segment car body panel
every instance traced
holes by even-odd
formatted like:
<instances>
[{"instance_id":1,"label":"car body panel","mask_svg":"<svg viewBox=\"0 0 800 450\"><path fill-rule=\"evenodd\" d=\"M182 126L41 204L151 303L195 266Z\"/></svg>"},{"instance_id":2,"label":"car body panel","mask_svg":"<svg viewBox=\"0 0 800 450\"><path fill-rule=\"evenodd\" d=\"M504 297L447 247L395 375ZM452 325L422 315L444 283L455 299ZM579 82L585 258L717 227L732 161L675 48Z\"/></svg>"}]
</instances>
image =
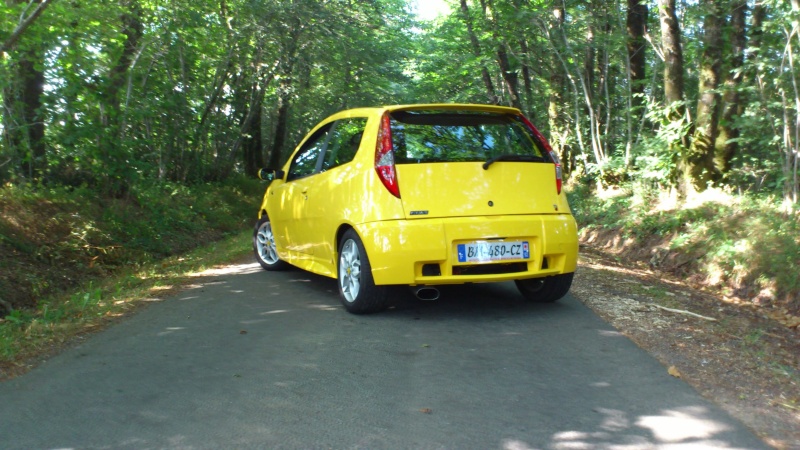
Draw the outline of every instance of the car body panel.
<instances>
[{"instance_id":1,"label":"car body panel","mask_svg":"<svg viewBox=\"0 0 800 450\"><path fill-rule=\"evenodd\" d=\"M363 224L356 227L369 255L375 284L433 284L459 284L467 282L487 282L542 277L556 274L574 272L576 268L578 251L576 222L570 214L475 217L392 221ZM525 271L480 275L454 275L453 268L471 265L458 263L456 255L456 246L460 243L487 239L523 240L530 242L531 256L526 260L517 260L525 264ZM421 269L425 264L439 265L441 276L424 276ZM548 264L545 269L542 262L546 259Z\"/></svg>"},{"instance_id":2,"label":"car body panel","mask_svg":"<svg viewBox=\"0 0 800 450\"><path fill-rule=\"evenodd\" d=\"M548 214L565 211L555 187L555 172L551 163L511 162L497 162L483 170L482 163L472 162L451 163L398 164L397 168L403 205L406 219L504 215L513 214Z\"/></svg>"}]
</instances>

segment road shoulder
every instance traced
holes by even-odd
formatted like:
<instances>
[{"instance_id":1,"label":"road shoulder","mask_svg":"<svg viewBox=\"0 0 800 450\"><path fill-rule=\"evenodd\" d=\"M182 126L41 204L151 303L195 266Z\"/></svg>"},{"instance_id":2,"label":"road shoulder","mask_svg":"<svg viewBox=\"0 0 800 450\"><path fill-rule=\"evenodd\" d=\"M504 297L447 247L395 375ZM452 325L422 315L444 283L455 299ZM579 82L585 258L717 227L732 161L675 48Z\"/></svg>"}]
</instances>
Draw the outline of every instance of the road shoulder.
<instances>
[{"instance_id":1,"label":"road shoulder","mask_svg":"<svg viewBox=\"0 0 800 450\"><path fill-rule=\"evenodd\" d=\"M750 428L770 445L780 449L800 449L800 334L767 317L754 306L727 302L723 298L695 289L678 280L670 279L644 268L632 268L617 264L612 256L592 248L582 246L580 264L571 293L617 329L659 360L671 375L682 379Z\"/></svg>"}]
</instances>

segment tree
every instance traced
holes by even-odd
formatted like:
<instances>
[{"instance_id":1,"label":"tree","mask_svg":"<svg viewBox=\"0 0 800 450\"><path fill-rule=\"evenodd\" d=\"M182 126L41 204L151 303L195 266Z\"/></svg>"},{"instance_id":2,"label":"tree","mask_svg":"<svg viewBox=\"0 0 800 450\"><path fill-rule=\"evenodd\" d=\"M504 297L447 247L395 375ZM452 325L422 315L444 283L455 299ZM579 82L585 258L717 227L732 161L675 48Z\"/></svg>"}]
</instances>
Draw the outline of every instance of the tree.
<instances>
[{"instance_id":1,"label":"tree","mask_svg":"<svg viewBox=\"0 0 800 450\"><path fill-rule=\"evenodd\" d=\"M564 122L563 104L565 104L563 96L566 89L564 72L561 68L561 62L557 52L553 52L549 62L550 71L549 75L550 89L548 99L548 116L551 139L551 144L562 160L571 162L573 157L567 144L567 131ZM559 34L564 24L565 11L560 2L554 2L552 20L544 26L552 29L552 34ZM567 176L569 174L572 164L565 164Z\"/></svg>"},{"instance_id":2,"label":"tree","mask_svg":"<svg viewBox=\"0 0 800 450\"><path fill-rule=\"evenodd\" d=\"M483 56L480 42L474 29L472 17L466 0L460 0L460 10L472 48L473 54L476 59L482 60ZM481 75L486 91L486 95L490 104L499 104L499 99L496 94L493 81L487 67L481 62Z\"/></svg>"},{"instance_id":3,"label":"tree","mask_svg":"<svg viewBox=\"0 0 800 450\"><path fill-rule=\"evenodd\" d=\"M670 143L670 150L676 155L679 189L684 196L688 190L688 183L690 176L692 163L689 159L687 150L689 144L685 129L686 111L684 100L684 63L680 27L676 12L675 0L659 0L659 16L661 27L661 43L664 61L664 99L668 111L667 118L670 122L669 126L677 131L674 141Z\"/></svg>"},{"instance_id":4,"label":"tree","mask_svg":"<svg viewBox=\"0 0 800 450\"><path fill-rule=\"evenodd\" d=\"M204 0L87 2L79 0L7 0L0 4L0 94L3 104L0 149L0 179L41 179L73 185L85 184L111 195L126 195L138 183L221 181L236 173L254 174L259 165L279 166L312 124L338 109L379 104L426 102L500 103L521 108L545 132L564 162L564 169L614 185L627 180L687 191L719 184L754 190L783 189L786 198L796 202L800 99L795 62L800 53L800 0L681 2L673 0L579 1L569 0L451 0L451 13L429 24L413 21L406 0ZM654 40L648 31L655 7L662 35Z\"/></svg>"},{"instance_id":5,"label":"tree","mask_svg":"<svg viewBox=\"0 0 800 450\"><path fill-rule=\"evenodd\" d=\"M634 108L639 109L644 105L644 98L646 83L646 69L647 65L646 54L647 43L645 39L645 34L647 29L648 9L647 4L641 0L627 0L626 29L628 34L626 43L628 55L632 102Z\"/></svg>"},{"instance_id":6,"label":"tree","mask_svg":"<svg viewBox=\"0 0 800 450\"><path fill-rule=\"evenodd\" d=\"M490 23L496 48L496 61L508 95L508 102L511 106L519 109L523 109L520 96L519 89L518 75L516 70L512 69L508 49L509 46L501 32L499 23L500 21L500 11L496 8L493 0L486 0L486 5L489 7L484 9L484 14Z\"/></svg>"},{"instance_id":7,"label":"tree","mask_svg":"<svg viewBox=\"0 0 800 450\"><path fill-rule=\"evenodd\" d=\"M10 0L7 14L18 13L20 20L9 34L0 43L0 63L7 74L8 83L2 85L3 97L2 115L4 135L3 140L10 151L10 159L6 162L0 161L0 168L15 159L21 161L24 168L22 174L30 179L39 179L46 167L45 128L42 104L42 96L44 92L45 79L43 66L45 50L44 43L35 39L20 41L26 33L52 2L47 0L28 3L19 15L18 10L25 4L22 0ZM10 61L6 61L6 53L11 53ZM29 11L32 6L34 11Z\"/></svg>"},{"instance_id":8,"label":"tree","mask_svg":"<svg viewBox=\"0 0 800 450\"><path fill-rule=\"evenodd\" d=\"M721 77L722 37L722 24L723 20L721 0L714 0L706 3L706 12L704 22L703 50L700 63L699 78L699 97L697 106L695 126L691 144L682 161L684 165L683 176L685 184L691 183L696 190L703 191L708 187L714 176L715 169L713 163L721 109L721 97L718 90Z\"/></svg>"},{"instance_id":9,"label":"tree","mask_svg":"<svg viewBox=\"0 0 800 450\"><path fill-rule=\"evenodd\" d=\"M109 70L104 82L100 88L100 96L101 102L99 106L100 122L102 129L102 136L98 143L100 156L105 163L108 170L104 181L108 192L118 195L127 194L131 181L129 173L129 161L120 145L121 129L121 118L123 114L121 93L129 79L128 73L132 66L143 35L143 25L140 19L142 12L138 0L121 0L120 9L120 33L124 38L121 50L113 47L107 50L110 55L119 54Z\"/></svg>"},{"instance_id":10,"label":"tree","mask_svg":"<svg viewBox=\"0 0 800 450\"><path fill-rule=\"evenodd\" d=\"M715 144L714 169L714 181L719 182L731 169L731 163L738 150L739 129L735 122L744 112L740 93L743 87L745 50L747 45L746 28L747 1L736 0L731 3L731 17L729 29L730 53L730 62L724 78L723 110L718 138Z\"/></svg>"}]
</instances>

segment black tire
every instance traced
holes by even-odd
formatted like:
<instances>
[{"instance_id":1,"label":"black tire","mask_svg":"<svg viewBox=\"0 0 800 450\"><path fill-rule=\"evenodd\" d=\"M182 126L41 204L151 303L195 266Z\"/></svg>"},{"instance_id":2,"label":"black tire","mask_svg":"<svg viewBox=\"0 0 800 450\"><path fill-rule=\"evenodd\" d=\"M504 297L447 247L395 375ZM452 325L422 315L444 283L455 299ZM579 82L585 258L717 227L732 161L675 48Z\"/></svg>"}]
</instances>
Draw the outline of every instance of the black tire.
<instances>
[{"instance_id":1,"label":"black tire","mask_svg":"<svg viewBox=\"0 0 800 450\"><path fill-rule=\"evenodd\" d=\"M554 302L564 297L568 292L572 283L574 273L568 273L549 277L517 280L515 282L516 286L525 299L532 302L543 303Z\"/></svg>"},{"instance_id":2,"label":"black tire","mask_svg":"<svg viewBox=\"0 0 800 450\"><path fill-rule=\"evenodd\" d=\"M337 283L339 287L340 299L347 311L354 314L364 314L382 311L386 308L388 300L388 288L384 286L376 286L371 271L371 267L364 246L357 233L352 229L345 232L339 244L339 256L337 268Z\"/></svg>"},{"instance_id":3,"label":"black tire","mask_svg":"<svg viewBox=\"0 0 800 450\"><path fill-rule=\"evenodd\" d=\"M268 216L265 214L257 222L254 229L253 238L253 246L256 259L265 270L272 271L278 271L287 269L289 264L282 260L278 256L277 251Z\"/></svg>"}]
</instances>

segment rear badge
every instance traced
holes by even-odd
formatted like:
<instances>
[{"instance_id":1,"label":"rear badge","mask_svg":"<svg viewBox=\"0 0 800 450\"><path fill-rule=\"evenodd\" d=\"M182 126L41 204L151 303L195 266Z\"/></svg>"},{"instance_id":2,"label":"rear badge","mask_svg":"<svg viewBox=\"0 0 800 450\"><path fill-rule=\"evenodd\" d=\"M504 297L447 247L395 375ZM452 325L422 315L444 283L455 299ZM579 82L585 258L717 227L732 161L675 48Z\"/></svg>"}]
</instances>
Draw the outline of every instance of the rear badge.
<instances>
[{"instance_id":1,"label":"rear badge","mask_svg":"<svg viewBox=\"0 0 800 450\"><path fill-rule=\"evenodd\" d=\"M428 215L429 211L427 210L420 210L418 211L411 211L410 214L412 216Z\"/></svg>"}]
</instances>

